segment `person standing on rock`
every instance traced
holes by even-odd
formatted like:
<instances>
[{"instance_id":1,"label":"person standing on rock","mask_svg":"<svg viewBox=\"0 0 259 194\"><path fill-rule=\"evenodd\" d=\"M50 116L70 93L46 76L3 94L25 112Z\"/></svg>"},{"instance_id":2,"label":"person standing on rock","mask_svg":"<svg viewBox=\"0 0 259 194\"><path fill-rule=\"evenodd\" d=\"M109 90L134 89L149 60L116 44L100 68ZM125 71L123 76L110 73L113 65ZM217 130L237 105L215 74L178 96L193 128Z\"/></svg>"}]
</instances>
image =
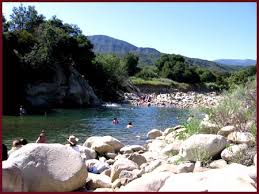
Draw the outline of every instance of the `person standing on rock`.
<instances>
[{"instance_id":1,"label":"person standing on rock","mask_svg":"<svg viewBox=\"0 0 259 194\"><path fill-rule=\"evenodd\" d=\"M13 141L11 150L8 151L8 157L17 150L22 147L22 144L20 140L18 139L17 139Z\"/></svg>"},{"instance_id":2,"label":"person standing on rock","mask_svg":"<svg viewBox=\"0 0 259 194\"><path fill-rule=\"evenodd\" d=\"M45 136L45 132L46 131L42 130L37 140L36 139L36 143L46 143L47 141L46 134Z\"/></svg>"},{"instance_id":3,"label":"person standing on rock","mask_svg":"<svg viewBox=\"0 0 259 194\"><path fill-rule=\"evenodd\" d=\"M79 140L79 139L74 136L75 135L70 135L68 139L67 137L67 141L70 143L65 145L65 146L69 146L70 147L74 150L80 154L81 158L85 159L86 157L85 153L84 152L84 147L80 145L77 145L77 144Z\"/></svg>"}]
</instances>

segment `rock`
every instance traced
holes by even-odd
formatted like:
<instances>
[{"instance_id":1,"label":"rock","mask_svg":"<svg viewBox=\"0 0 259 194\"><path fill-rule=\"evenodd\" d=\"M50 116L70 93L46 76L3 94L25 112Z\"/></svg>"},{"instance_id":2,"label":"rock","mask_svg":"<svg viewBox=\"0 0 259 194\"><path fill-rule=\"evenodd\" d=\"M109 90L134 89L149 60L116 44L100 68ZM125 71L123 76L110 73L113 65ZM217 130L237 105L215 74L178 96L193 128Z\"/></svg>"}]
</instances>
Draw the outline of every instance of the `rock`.
<instances>
[{"instance_id":1,"label":"rock","mask_svg":"<svg viewBox=\"0 0 259 194\"><path fill-rule=\"evenodd\" d=\"M162 133L163 136L166 136L173 131L174 131L174 128L166 128Z\"/></svg>"},{"instance_id":2,"label":"rock","mask_svg":"<svg viewBox=\"0 0 259 194\"><path fill-rule=\"evenodd\" d=\"M120 192L131 192L135 191L140 192L155 192L159 191L160 187L162 187L162 186L166 180L171 174L172 173L166 172L163 172L159 173L151 173L145 174L140 178L134 180L125 186L120 188Z\"/></svg>"},{"instance_id":3,"label":"rock","mask_svg":"<svg viewBox=\"0 0 259 194\"><path fill-rule=\"evenodd\" d=\"M227 137L231 132L235 131L235 127L233 126L226 126L222 128L218 131L218 133L216 134L224 136L225 137Z\"/></svg>"},{"instance_id":4,"label":"rock","mask_svg":"<svg viewBox=\"0 0 259 194\"><path fill-rule=\"evenodd\" d=\"M183 157L179 155L174 155L176 156L173 156L166 161L171 164L176 164L176 165L184 161L184 158Z\"/></svg>"},{"instance_id":5,"label":"rock","mask_svg":"<svg viewBox=\"0 0 259 194\"><path fill-rule=\"evenodd\" d=\"M193 161L197 161L197 160L201 161L206 160L220 153L225 147L227 143L227 141L224 137L220 135L206 134L198 134L192 136L187 139L182 143L180 148L179 155L183 157L186 160Z\"/></svg>"},{"instance_id":6,"label":"rock","mask_svg":"<svg viewBox=\"0 0 259 194\"><path fill-rule=\"evenodd\" d=\"M235 131L231 133L227 136L227 139L234 143L238 143L240 144L245 143L249 145L253 145L255 143L255 139L254 137L251 133L247 132L239 132Z\"/></svg>"},{"instance_id":7,"label":"rock","mask_svg":"<svg viewBox=\"0 0 259 194\"><path fill-rule=\"evenodd\" d=\"M128 159L121 158L120 160L115 161L115 162L111 169L111 181L114 182L119 176L119 175L122 170L126 170L131 171L135 169L138 169L138 165L132 161Z\"/></svg>"},{"instance_id":8,"label":"rock","mask_svg":"<svg viewBox=\"0 0 259 194\"><path fill-rule=\"evenodd\" d=\"M154 129L150 130L147 134L147 137L150 139L155 139L157 137L162 136L162 132L160 130L156 129Z\"/></svg>"},{"instance_id":9,"label":"rock","mask_svg":"<svg viewBox=\"0 0 259 194\"><path fill-rule=\"evenodd\" d=\"M257 154L255 154L253 162L256 167L257 167Z\"/></svg>"},{"instance_id":10,"label":"rock","mask_svg":"<svg viewBox=\"0 0 259 194\"><path fill-rule=\"evenodd\" d=\"M85 187L90 190L93 190L99 188L111 188L112 186L111 182L110 177L106 176L107 175L100 174L88 173L88 176Z\"/></svg>"},{"instance_id":11,"label":"rock","mask_svg":"<svg viewBox=\"0 0 259 194\"><path fill-rule=\"evenodd\" d=\"M221 159L217 160L216 160L210 163L209 166L211 168L223 168L227 166L227 162L225 160Z\"/></svg>"},{"instance_id":12,"label":"rock","mask_svg":"<svg viewBox=\"0 0 259 194\"><path fill-rule=\"evenodd\" d=\"M95 159L96 157L96 152L92 149L82 146L81 145L82 150L81 151L81 156L83 153L83 158L87 159L85 160L91 159Z\"/></svg>"},{"instance_id":13,"label":"rock","mask_svg":"<svg viewBox=\"0 0 259 194\"><path fill-rule=\"evenodd\" d=\"M113 192L115 191L111 188L97 188L97 189L92 192Z\"/></svg>"},{"instance_id":14,"label":"rock","mask_svg":"<svg viewBox=\"0 0 259 194\"><path fill-rule=\"evenodd\" d=\"M210 122L211 121L204 120L202 122L201 120L200 127L202 129L201 132L209 134L213 134L218 132L219 128L219 126L215 124Z\"/></svg>"},{"instance_id":15,"label":"rock","mask_svg":"<svg viewBox=\"0 0 259 194\"><path fill-rule=\"evenodd\" d=\"M110 165L114 164L115 160L111 159L107 160L106 162Z\"/></svg>"},{"instance_id":16,"label":"rock","mask_svg":"<svg viewBox=\"0 0 259 194\"><path fill-rule=\"evenodd\" d=\"M150 173L151 172L160 165L161 165L162 161L160 160L156 160L152 161L149 165L144 168L144 172L146 173Z\"/></svg>"},{"instance_id":17,"label":"rock","mask_svg":"<svg viewBox=\"0 0 259 194\"><path fill-rule=\"evenodd\" d=\"M30 107L30 109L34 111L45 110L54 105L58 106L67 107L71 106L76 107L92 105L96 105L100 104L100 101L95 94L92 88L88 83L75 68L70 67L70 68L66 70L67 74L66 76L64 69L59 65L57 64L52 67L56 69L55 74L52 78L53 82L40 82L36 83L36 82L26 84L24 90L25 94L26 102Z\"/></svg>"},{"instance_id":18,"label":"rock","mask_svg":"<svg viewBox=\"0 0 259 194\"><path fill-rule=\"evenodd\" d=\"M166 172L177 173L177 165L164 163L162 164L156 168L151 172L155 173Z\"/></svg>"},{"instance_id":19,"label":"rock","mask_svg":"<svg viewBox=\"0 0 259 194\"><path fill-rule=\"evenodd\" d=\"M88 138L83 145L84 146L89 147L93 146L91 145L95 143L100 143L107 144L111 146L115 152L117 152L123 147L125 146L117 139L113 137L109 136L94 136L89 138Z\"/></svg>"},{"instance_id":20,"label":"rock","mask_svg":"<svg viewBox=\"0 0 259 194\"><path fill-rule=\"evenodd\" d=\"M138 166L141 166L142 164L147 162L146 158L142 155L135 153L131 154L128 158L129 159L136 163Z\"/></svg>"},{"instance_id":21,"label":"rock","mask_svg":"<svg viewBox=\"0 0 259 194\"><path fill-rule=\"evenodd\" d=\"M244 153L245 150L249 148L248 147L246 144L241 144L239 145L233 145L226 148L221 152L221 158L227 161L229 161L233 162L238 163L243 159Z\"/></svg>"},{"instance_id":22,"label":"rock","mask_svg":"<svg viewBox=\"0 0 259 194\"><path fill-rule=\"evenodd\" d=\"M146 150L143 146L137 145L130 145L129 148L135 152L144 151Z\"/></svg>"},{"instance_id":23,"label":"rock","mask_svg":"<svg viewBox=\"0 0 259 194\"><path fill-rule=\"evenodd\" d=\"M188 163L183 163L178 165L177 168L177 173L185 173L192 172L194 169L194 165L195 167L194 163L186 162Z\"/></svg>"},{"instance_id":24,"label":"rock","mask_svg":"<svg viewBox=\"0 0 259 194\"><path fill-rule=\"evenodd\" d=\"M112 159L116 159L114 158L118 155L114 153L107 153L105 154L107 158Z\"/></svg>"},{"instance_id":25,"label":"rock","mask_svg":"<svg viewBox=\"0 0 259 194\"><path fill-rule=\"evenodd\" d=\"M111 173L111 168L104 170L101 174L105 175L110 177Z\"/></svg>"},{"instance_id":26,"label":"rock","mask_svg":"<svg viewBox=\"0 0 259 194\"><path fill-rule=\"evenodd\" d=\"M124 180L125 183L122 182L122 185L128 184L128 183L137 178L138 178L136 171L132 171L122 170L120 173L119 178L120 180Z\"/></svg>"},{"instance_id":27,"label":"rock","mask_svg":"<svg viewBox=\"0 0 259 194\"><path fill-rule=\"evenodd\" d=\"M222 192L220 191L229 192L239 192L256 191L256 188L254 186L255 182L248 176L248 168L244 166L235 164L233 165L228 165L227 167L220 169L214 169L203 172L195 173L189 173L173 174L165 181L164 185L160 188L159 192L179 192L183 191L188 192L193 192L197 191L202 192L208 191L209 192Z\"/></svg>"},{"instance_id":28,"label":"rock","mask_svg":"<svg viewBox=\"0 0 259 194\"><path fill-rule=\"evenodd\" d=\"M114 152L114 150L112 146L103 142L94 142L91 147L91 149L92 149L99 153L99 154L103 154L111 152Z\"/></svg>"},{"instance_id":29,"label":"rock","mask_svg":"<svg viewBox=\"0 0 259 194\"><path fill-rule=\"evenodd\" d=\"M169 144L166 146L161 150L161 154L169 156L170 155L175 155L179 153L180 148L181 144L183 141L176 140L174 143Z\"/></svg>"},{"instance_id":30,"label":"rock","mask_svg":"<svg viewBox=\"0 0 259 194\"><path fill-rule=\"evenodd\" d=\"M121 184L121 179L117 179L112 183L112 187L113 189L121 187L122 183Z\"/></svg>"},{"instance_id":31,"label":"rock","mask_svg":"<svg viewBox=\"0 0 259 194\"><path fill-rule=\"evenodd\" d=\"M161 153L161 151L166 145L165 141L158 140L154 140L154 142L153 140L151 144L150 142L147 146L148 146L148 150L152 152L157 152Z\"/></svg>"},{"instance_id":32,"label":"rock","mask_svg":"<svg viewBox=\"0 0 259 194\"><path fill-rule=\"evenodd\" d=\"M11 163L16 165L22 172L22 176L29 192L46 192L50 191L55 192L64 192L73 191L83 186L88 173L82 160L79 153L75 151L64 145L58 144L41 144L31 143L24 146L18 150L9 157L7 161ZM2 178L5 180L5 177Z\"/></svg>"},{"instance_id":33,"label":"rock","mask_svg":"<svg viewBox=\"0 0 259 194\"><path fill-rule=\"evenodd\" d=\"M22 171L13 163L7 161L3 161L2 164L2 191L5 192L24 192L28 191L28 189L24 181L24 179L22 175Z\"/></svg>"},{"instance_id":34,"label":"rock","mask_svg":"<svg viewBox=\"0 0 259 194\"><path fill-rule=\"evenodd\" d=\"M99 161L104 162L108 161L107 160L105 157L101 157L100 156Z\"/></svg>"}]
</instances>

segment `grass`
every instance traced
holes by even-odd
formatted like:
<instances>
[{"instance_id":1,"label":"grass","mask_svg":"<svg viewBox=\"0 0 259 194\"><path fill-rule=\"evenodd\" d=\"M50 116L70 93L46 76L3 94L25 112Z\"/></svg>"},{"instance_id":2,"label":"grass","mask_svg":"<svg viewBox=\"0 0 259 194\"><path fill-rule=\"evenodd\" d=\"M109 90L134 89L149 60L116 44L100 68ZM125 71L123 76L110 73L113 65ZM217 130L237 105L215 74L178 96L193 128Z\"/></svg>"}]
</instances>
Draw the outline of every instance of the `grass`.
<instances>
[{"instance_id":1,"label":"grass","mask_svg":"<svg viewBox=\"0 0 259 194\"><path fill-rule=\"evenodd\" d=\"M169 87L178 89L183 90L187 90L191 87L190 84L184 83L175 82L175 81L165 78L152 78L148 80L142 79L143 78L134 77L130 77L130 81L135 85L137 86L141 85L152 86L156 86Z\"/></svg>"}]
</instances>

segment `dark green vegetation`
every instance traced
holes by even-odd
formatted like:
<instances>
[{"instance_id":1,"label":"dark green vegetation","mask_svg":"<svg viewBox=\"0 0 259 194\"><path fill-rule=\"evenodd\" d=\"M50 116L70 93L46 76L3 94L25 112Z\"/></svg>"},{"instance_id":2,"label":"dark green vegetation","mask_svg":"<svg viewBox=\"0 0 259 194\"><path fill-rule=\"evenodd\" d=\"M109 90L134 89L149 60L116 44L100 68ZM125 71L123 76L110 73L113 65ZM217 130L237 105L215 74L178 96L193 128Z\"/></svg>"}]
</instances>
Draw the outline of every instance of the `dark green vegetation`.
<instances>
[{"instance_id":1,"label":"dark green vegetation","mask_svg":"<svg viewBox=\"0 0 259 194\"><path fill-rule=\"evenodd\" d=\"M14 8L10 21L6 21L3 16L3 64L4 78L3 94L4 114L16 114L20 104L26 105L26 107L45 109L58 107L75 106L73 105L86 106L91 105L96 98L95 94L103 101L111 100L115 101L121 98L121 94L129 89L134 90L134 88L127 80L128 74L135 73L138 60L138 57L130 54L121 59L113 55L101 56L96 56L92 50L92 44L76 25L72 25L64 23L59 19L54 16L47 21L44 16L38 14L34 7L30 6L27 8L22 6ZM51 90L56 93L50 95ZM93 89L94 93L90 91Z\"/></svg>"}]
</instances>

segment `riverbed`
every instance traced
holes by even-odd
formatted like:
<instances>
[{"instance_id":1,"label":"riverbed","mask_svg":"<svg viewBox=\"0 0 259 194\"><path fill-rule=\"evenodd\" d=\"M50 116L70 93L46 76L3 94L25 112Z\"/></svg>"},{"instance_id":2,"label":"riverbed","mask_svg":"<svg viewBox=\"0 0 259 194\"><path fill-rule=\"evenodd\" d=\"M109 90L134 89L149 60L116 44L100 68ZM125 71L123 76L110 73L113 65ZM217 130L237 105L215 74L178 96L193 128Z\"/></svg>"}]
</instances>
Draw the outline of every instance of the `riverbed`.
<instances>
[{"instance_id":1,"label":"riverbed","mask_svg":"<svg viewBox=\"0 0 259 194\"><path fill-rule=\"evenodd\" d=\"M180 109L169 107L136 107L128 105L108 104L109 105L97 108L79 109L56 109L53 113L46 115L41 115L9 116L3 116L3 128L2 133L3 137L3 141L8 147L10 149L13 139L18 138L24 138L31 142L35 142L41 130L44 129L46 133L48 142L51 143L58 143L65 144L67 143L66 139L68 136L73 134L79 138L79 144L83 144L87 138L96 135L101 135L99 136L109 135L118 139L126 145L138 144L143 145L146 140L146 135L149 130L155 128L162 129L184 123L187 119L189 115L189 111L185 109ZM113 117L117 117L120 123L116 125L112 124ZM134 127L127 129L126 126L128 122L132 122Z\"/></svg>"}]
</instances>

